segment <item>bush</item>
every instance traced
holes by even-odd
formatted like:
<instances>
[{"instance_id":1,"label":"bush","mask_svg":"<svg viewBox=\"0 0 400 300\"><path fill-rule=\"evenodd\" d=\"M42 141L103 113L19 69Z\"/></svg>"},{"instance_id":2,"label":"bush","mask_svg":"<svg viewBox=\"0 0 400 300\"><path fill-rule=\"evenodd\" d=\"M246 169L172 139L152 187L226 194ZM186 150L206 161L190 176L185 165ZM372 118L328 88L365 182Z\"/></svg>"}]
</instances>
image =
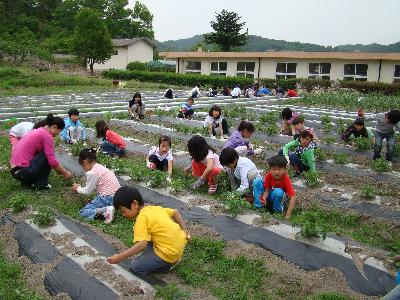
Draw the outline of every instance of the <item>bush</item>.
<instances>
[{"instance_id":1,"label":"bush","mask_svg":"<svg viewBox=\"0 0 400 300\"><path fill-rule=\"evenodd\" d=\"M370 139L369 138L361 137L362 136L355 138L354 141L356 148L361 151L365 151L370 149L372 148L372 144Z\"/></svg>"},{"instance_id":2,"label":"bush","mask_svg":"<svg viewBox=\"0 0 400 300\"><path fill-rule=\"evenodd\" d=\"M338 164L344 164L348 163L349 160L347 154L343 153L337 153L335 154L334 155L334 162Z\"/></svg>"},{"instance_id":3,"label":"bush","mask_svg":"<svg viewBox=\"0 0 400 300\"><path fill-rule=\"evenodd\" d=\"M40 206L36 214L33 215L33 223L39 226L45 226L53 224L55 221L54 213L50 207L46 206Z\"/></svg>"},{"instance_id":4,"label":"bush","mask_svg":"<svg viewBox=\"0 0 400 300\"><path fill-rule=\"evenodd\" d=\"M249 85L253 84L253 79L249 78L241 77L228 77L204 75L190 74L180 74L165 72L132 71L116 70L109 70L103 72L103 76L110 79L127 80L137 80L143 82L156 82L173 85L195 86L195 85L199 84L204 87L214 85L219 88L222 88L224 86L234 86L235 84L239 84L242 86Z\"/></svg>"},{"instance_id":5,"label":"bush","mask_svg":"<svg viewBox=\"0 0 400 300\"><path fill-rule=\"evenodd\" d=\"M149 71L149 67L148 67L147 63L143 63L138 61L133 61L135 62L130 62L126 67L127 70L132 71Z\"/></svg>"},{"instance_id":6,"label":"bush","mask_svg":"<svg viewBox=\"0 0 400 300\"><path fill-rule=\"evenodd\" d=\"M14 213L18 213L24 210L27 206L27 195L25 194L19 193L10 198L10 205Z\"/></svg>"},{"instance_id":7,"label":"bush","mask_svg":"<svg viewBox=\"0 0 400 300\"><path fill-rule=\"evenodd\" d=\"M391 166L390 166L389 162L382 158L380 158L373 160L371 163L371 167L374 171L381 172L387 172L391 170Z\"/></svg>"},{"instance_id":8,"label":"bush","mask_svg":"<svg viewBox=\"0 0 400 300\"><path fill-rule=\"evenodd\" d=\"M380 93L386 95L396 95L400 94L400 84L396 83L387 83L371 82L349 81L341 81L340 84L341 87L344 88L352 89L365 94L376 93Z\"/></svg>"}]
</instances>

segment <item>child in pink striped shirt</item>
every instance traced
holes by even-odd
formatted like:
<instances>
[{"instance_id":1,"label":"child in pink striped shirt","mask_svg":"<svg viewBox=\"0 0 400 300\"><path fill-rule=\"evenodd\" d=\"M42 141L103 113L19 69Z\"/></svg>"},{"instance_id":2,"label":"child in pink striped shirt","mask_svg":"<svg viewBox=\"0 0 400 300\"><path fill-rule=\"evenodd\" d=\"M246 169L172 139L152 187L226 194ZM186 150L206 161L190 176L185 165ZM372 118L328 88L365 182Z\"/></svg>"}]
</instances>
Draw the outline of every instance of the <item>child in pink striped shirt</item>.
<instances>
[{"instance_id":1,"label":"child in pink striped shirt","mask_svg":"<svg viewBox=\"0 0 400 300\"><path fill-rule=\"evenodd\" d=\"M98 164L96 160L96 149L83 149L79 155L79 162L86 173L87 182L85 187L81 187L78 183L74 183L72 189L79 194L89 195L96 189L97 196L83 208L80 211L81 217L93 220L97 216L103 216L107 225L112 222L114 216L113 197L115 193L120 187L118 180L113 172L102 165Z\"/></svg>"}]
</instances>

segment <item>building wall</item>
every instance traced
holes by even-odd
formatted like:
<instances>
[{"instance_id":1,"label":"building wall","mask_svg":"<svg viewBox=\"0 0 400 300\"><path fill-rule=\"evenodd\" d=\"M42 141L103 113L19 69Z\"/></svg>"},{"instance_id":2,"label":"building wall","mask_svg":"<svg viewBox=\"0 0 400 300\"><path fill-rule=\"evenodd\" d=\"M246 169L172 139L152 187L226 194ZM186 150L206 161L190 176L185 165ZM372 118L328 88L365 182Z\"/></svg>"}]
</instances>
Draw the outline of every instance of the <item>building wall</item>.
<instances>
[{"instance_id":1,"label":"building wall","mask_svg":"<svg viewBox=\"0 0 400 300\"><path fill-rule=\"evenodd\" d=\"M315 60L305 59L277 59L261 58L260 65L260 78L276 78L276 67L278 62L297 63L296 74L296 78L308 78L309 74L309 63L331 63L330 78L332 80L343 80L344 74L344 64L368 64L367 81L378 81L379 75L379 60L347 60L319 59ZM227 76L236 76L238 62L255 62L255 68L254 72L255 78L257 78L259 65L258 59L251 58L247 59L239 59L233 58L225 59L221 58L217 59L204 58L198 59L194 58L188 59L182 57L179 61L179 73L186 73L186 61L201 61L201 74L207 75L211 75L211 62L216 61L223 62L227 62ZM393 83L394 65L400 65L400 61L382 61L381 70L380 82ZM178 73L178 60L176 70Z\"/></svg>"},{"instance_id":2,"label":"building wall","mask_svg":"<svg viewBox=\"0 0 400 300\"><path fill-rule=\"evenodd\" d=\"M128 53L128 48L126 47L117 47L114 49L118 51L118 55L114 55L107 61L103 64L99 64L95 63L94 66L94 70L98 70L119 69L126 69Z\"/></svg>"}]
</instances>

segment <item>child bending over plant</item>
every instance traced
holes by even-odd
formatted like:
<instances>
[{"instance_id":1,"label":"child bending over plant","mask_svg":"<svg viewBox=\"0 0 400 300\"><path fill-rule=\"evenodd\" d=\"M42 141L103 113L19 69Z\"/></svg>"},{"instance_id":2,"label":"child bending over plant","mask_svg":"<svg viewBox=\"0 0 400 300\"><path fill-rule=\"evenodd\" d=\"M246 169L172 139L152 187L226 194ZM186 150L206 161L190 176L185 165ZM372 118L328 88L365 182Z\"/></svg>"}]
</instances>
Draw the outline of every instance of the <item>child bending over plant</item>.
<instances>
[{"instance_id":1,"label":"child bending over plant","mask_svg":"<svg viewBox=\"0 0 400 300\"><path fill-rule=\"evenodd\" d=\"M229 132L228 125L226 119L222 117L222 111L220 106L216 105L213 105L209 111L209 113L204 122L204 127L208 127L210 137L214 139L217 134L217 129L218 127L219 134L221 138L221 139L226 138L228 138Z\"/></svg>"},{"instance_id":2,"label":"child bending over plant","mask_svg":"<svg viewBox=\"0 0 400 300\"><path fill-rule=\"evenodd\" d=\"M367 138L370 140L373 145L375 141L375 140L374 136L371 130L366 128L364 124L364 119L360 117L358 117L354 122L354 123L350 125L342 135L341 137L344 142L348 143L352 143L356 138L361 137Z\"/></svg>"},{"instance_id":3,"label":"child bending over plant","mask_svg":"<svg viewBox=\"0 0 400 300\"><path fill-rule=\"evenodd\" d=\"M282 155L285 156L287 161L291 164L295 171L298 175L304 171L315 171L315 159L314 154L315 144L313 140L313 135L311 131L307 130L303 130L300 134L299 138L287 144L279 151L278 155ZM291 150L291 152L288 151Z\"/></svg>"},{"instance_id":4,"label":"child bending over plant","mask_svg":"<svg viewBox=\"0 0 400 300\"><path fill-rule=\"evenodd\" d=\"M209 187L208 192L210 194L214 194L217 190L218 184L217 186L216 178L223 170L223 168L219 161L219 157L214 149L208 145L205 139L201 136L195 135L188 142L188 149L189 153L192 158L191 166L185 168L185 175L191 168L192 172L192 175L198 178L196 182L192 185L192 189L197 189L202 186L207 182Z\"/></svg>"},{"instance_id":5,"label":"child bending over plant","mask_svg":"<svg viewBox=\"0 0 400 300\"><path fill-rule=\"evenodd\" d=\"M194 111L193 107L192 107L194 103L194 99L192 98L188 98L187 103L182 104L180 108L179 107L179 112L177 116L179 118L188 119L192 119L193 115L194 115Z\"/></svg>"},{"instance_id":6,"label":"child bending over plant","mask_svg":"<svg viewBox=\"0 0 400 300\"><path fill-rule=\"evenodd\" d=\"M77 183L73 184L72 189L79 194L90 195L95 189L97 195L93 200L80 210L81 217L92 220L97 216L103 216L107 225L112 222L114 216L113 197L116 192L120 187L118 180L113 172L102 165L97 163L96 158L96 149L83 149L79 155L79 162L86 174L86 186L82 187Z\"/></svg>"},{"instance_id":7,"label":"child bending over plant","mask_svg":"<svg viewBox=\"0 0 400 300\"><path fill-rule=\"evenodd\" d=\"M282 118L283 120L282 125L281 134L286 135L293 136L296 134L295 129L292 123L293 121L298 115L291 110L290 108L284 108L281 113Z\"/></svg>"},{"instance_id":8,"label":"child bending over plant","mask_svg":"<svg viewBox=\"0 0 400 300\"><path fill-rule=\"evenodd\" d=\"M227 172L230 180L232 190L242 193L246 193L246 198L252 200L253 190L253 181L257 178L261 179L260 174L255 164L251 160L246 157L240 157L234 148L230 148L223 149L219 158L221 165L228 168Z\"/></svg>"},{"instance_id":9,"label":"child bending over plant","mask_svg":"<svg viewBox=\"0 0 400 300\"><path fill-rule=\"evenodd\" d=\"M102 141L100 145L101 150L106 154L113 156L117 156L121 157L125 154L125 150L126 144L120 135L113 131L109 129L107 124L104 120L96 121L95 128L96 126L96 134L98 138L102 138Z\"/></svg>"},{"instance_id":10,"label":"child bending over plant","mask_svg":"<svg viewBox=\"0 0 400 300\"><path fill-rule=\"evenodd\" d=\"M280 155L269 158L268 162L270 170L265 177L264 182L260 179L255 179L253 183L254 202L254 206L258 208L265 206L268 211L272 213L276 212L280 213L284 211L285 207L287 207L287 211L285 217L286 219L290 219L293 210L296 202L295 192L290 179L287 173L287 166L288 162L284 156L278 156ZM285 197L289 197L289 202L288 204Z\"/></svg>"},{"instance_id":11,"label":"child bending over plant","mask_svg":"<svg viewBox=\"0 0 400 300\"><path fill-rule=\"evenodd\" d=\"M152 169L156 169L162 171L167 171L168 175L167 179L169 182L172 175L173 165L173 157L171 147L171 138L167 136L161 136L159 139L159 143L158 147L155 147L149 151L148 155L146 158L146 164L148 168Z\"/></svg>"},{"instance_id":12,"label":"child bending over plant","mask_svg":"<svg viewBox=\"0 0 400 300\"><path fill-rule=\"evenodd\" d=\"M226 143L225 142L224 148L233 148L240 154L246 154L247 156L251 156L255 154L258 154L263 150L259 149L253 150L253 145L250 144L248 140L254 132L254 125L250 122L246 121L242 121L239 125L237 130L233 132Z\"/></svg>"},{"instance_id":13,"label":"child bending over plant","mask_svg":"<svg viewBox=\"0 0 400 300\"><path fill-rule=\"evenodd\" d=\"M107 258L107 261L111 264L116 264L132 256L144 252L139 256L134 258L131 262L131 269L135 272L145 274L156 272L167 272L180 261L183 255L186 244L190 238L190 234L186 230L184 222L180 214L176 209L166 208L159 206L145 206L141 195L137 189L129 186L124 186L119 189L114 196L113 205L126 219L135 220L133 228L133 246L125 251Z\"/></svg>"}]
</instances>

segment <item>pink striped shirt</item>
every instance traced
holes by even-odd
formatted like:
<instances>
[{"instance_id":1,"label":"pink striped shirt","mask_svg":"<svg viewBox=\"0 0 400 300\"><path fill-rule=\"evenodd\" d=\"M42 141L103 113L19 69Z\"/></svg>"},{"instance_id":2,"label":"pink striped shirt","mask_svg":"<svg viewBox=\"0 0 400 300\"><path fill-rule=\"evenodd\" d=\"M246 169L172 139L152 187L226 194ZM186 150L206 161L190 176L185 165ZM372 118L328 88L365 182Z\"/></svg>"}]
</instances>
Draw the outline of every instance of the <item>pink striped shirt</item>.
<instances>
[{"instance_id":1,"label":"pink striped shirt","mask_svg":"<svg viewBox=\"0 0 400 300\"><path fill-rule=\"evenodd\" d=\"M79 187L76 192L87 195L91 194L95 188L98 195L106 196L111 195L112 197L120 187L119 183L114 173L101 164L96 163L90 171L86 172L87 181L86 183L86 187Z\"/></svg>"},{"instance_id":2,"label":"pink striped shirt","mask_svg":"<svg viewBox=\"0 0 400 300\"><path fill-rule=\"evenodd\" d=\"M20 167L27 167L30 163L33 158L39 153L43 151L48 161L49 165L53 168L56 168L60 165L56 158L54 148L54 138L46 128L42 127L31 131L24 135L19 142L13 151L11 157L11 164Z\"/></svg>"}]
</instances>

